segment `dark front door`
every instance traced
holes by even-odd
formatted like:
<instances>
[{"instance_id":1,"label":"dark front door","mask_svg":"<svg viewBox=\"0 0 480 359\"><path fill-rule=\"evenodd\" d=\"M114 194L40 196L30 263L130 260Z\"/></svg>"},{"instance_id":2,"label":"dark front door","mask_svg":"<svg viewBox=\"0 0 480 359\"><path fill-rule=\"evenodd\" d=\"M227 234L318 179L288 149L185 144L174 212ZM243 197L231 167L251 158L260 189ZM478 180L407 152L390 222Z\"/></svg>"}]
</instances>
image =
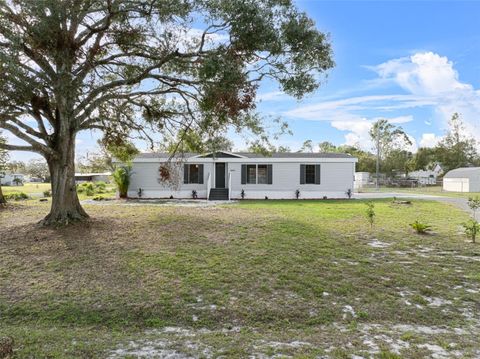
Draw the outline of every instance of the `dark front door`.
<instances>
[{"instance_id":1,"label":"dark front door","mask_svg":"<svg viewBox=\"0 0 480 359\"><path fill-rule=\"evenodd\" d=\"M215 188L225 188L225 163L215 163Z\"/></svg>"}]
</instances>

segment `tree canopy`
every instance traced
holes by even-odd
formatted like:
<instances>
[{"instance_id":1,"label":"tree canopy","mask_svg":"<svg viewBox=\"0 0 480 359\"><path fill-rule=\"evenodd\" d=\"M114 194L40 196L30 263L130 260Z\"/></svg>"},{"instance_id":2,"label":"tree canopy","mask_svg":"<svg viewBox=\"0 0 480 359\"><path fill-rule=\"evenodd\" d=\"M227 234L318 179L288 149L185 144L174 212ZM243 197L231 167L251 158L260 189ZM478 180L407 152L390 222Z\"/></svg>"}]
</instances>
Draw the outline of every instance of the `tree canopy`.
<instances>
[{"instance_id":1,"label":"tree canopy","mask_svg":"<svg viewBox=\"0 0 480 359\"><path fill-rule=\"evenodd\" d=\"M107 143L119 146L132 134L152 140L152 132L174 136L180 131L223 131L228 127L260 130L259 117L254 115L256 92L261 80L268 79L277 82L282 91L297 98L315 90L321 83L327 70L333 67L332 52L327 35L317 30L313 21L287 0L0 0L0 126L22 140L23 144L3 144L2 148L38 152L47 159L52 179L52 209L44 224L66 223L88 217L80 205L75 190L74 174L75 138L77 133L84 130L100 130Z\"/></svg>"}]
</instances>

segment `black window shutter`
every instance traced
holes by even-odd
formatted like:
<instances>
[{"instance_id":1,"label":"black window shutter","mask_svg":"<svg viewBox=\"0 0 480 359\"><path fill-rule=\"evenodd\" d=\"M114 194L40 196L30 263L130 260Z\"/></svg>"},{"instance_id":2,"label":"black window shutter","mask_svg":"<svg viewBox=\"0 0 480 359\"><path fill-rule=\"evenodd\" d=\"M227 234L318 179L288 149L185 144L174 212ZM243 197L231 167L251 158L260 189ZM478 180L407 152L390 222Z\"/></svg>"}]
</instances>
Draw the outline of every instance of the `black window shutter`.
<instances>
[{"instance_id":1,"label":"black window shutter","mask_svg":"<svg viewBox=\"0 0 480 359\"><path fill-rule=\"evenodd\" d=\"M198 171L198 182L199 184L203 184L204 182L204 165L202 164L197 165L199 166Z\"/></svg>"},{"instance_id":2,"label":"black window shutter","mask_svg":"<svg viewBox=\"0 0 480 359\"><path fill-rule=\"evenodd\" d=\"M315 184L320 184L320 165L318 164L316 165L315 166Z\"/></svg>"},{"instance_id":3,"label":"black window shutter","mask_svg":"<svg viewBox=\"0 0 480 359\"><path fill-rule=\"evenodd\" d=\"M300 166L300 184L305 184L305 179L306 165L302 164Z\"/></svg>"},{"instance_id":4,"label":"black window shutter","mask_svg":"<svg viewBox=\"0 0 480 359\"><path fill-rule=\"evenodd\" d=\"M270 164L268 165L267 166L267 184L272 184L273 182L273 169L271 164Z\"/></svg>"},{"instance_id":5,"label":"black window shutter","mask_svg":"<svg viewBox=\"0 0 480 359\"><path fill-rule=\"evenodd\" d=\"M189 182L189 166L188 164L184 164L184 184L188 184Z\"/></svg>"},{"instance_id":6,"label":"black window shutter","mask_svg":"<svg viewBox=\"0 0 480 359\"><path fill-rule=\"evenodd\" d=\"M246 170L247 165L242 164L241 167L241 184L246 184L247 180L247 168Z\"/></svg>"}]
</instances>

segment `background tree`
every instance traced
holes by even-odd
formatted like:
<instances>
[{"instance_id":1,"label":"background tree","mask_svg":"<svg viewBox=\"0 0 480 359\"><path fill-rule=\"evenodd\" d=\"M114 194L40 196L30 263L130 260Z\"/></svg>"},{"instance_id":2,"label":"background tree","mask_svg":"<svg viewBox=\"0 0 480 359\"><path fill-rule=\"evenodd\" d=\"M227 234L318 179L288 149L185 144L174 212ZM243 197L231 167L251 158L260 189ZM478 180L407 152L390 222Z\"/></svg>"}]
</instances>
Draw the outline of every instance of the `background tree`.
<instances>
[{"instance_id":1,"label":"background tree","mask_svg":"<svg viewBox=\"0 0 480 359\"><path fill-rule=\"evenodd\" d=\"M477 144L474 138L467 135L464 125L458 113L454 113L449 123L449 129L444 138L439 143L435 150L436 158L442 165L445 172L460 167L464 167L479 164L479 156L476 149Z\"/></svg>"},{"instance_id":2,"label":"background tree","mask_svg":"<svg viewBox=\"0 0 480 359\"><path fill-rule=\"evenodd\" d=\"M173 154L177 152L184 153L208 153L212 152L225 151L229 152L233 150L234 143L224 136L213 134L215 135L204 134L190 129L186 131L180 131L176 137L168 138L165 141L161 146L161 150L168 152Z\"/></svg>"},{"instance_id":3,"label":"background tree","mask_svg":"<svg viewBox=\"0 0 480 359\"><path fill-rule=\"evenodd\" d=\"M339 148L330 142L326 141L319 143L319 152L324 153L326 153L339 152Z\"/></svg>"},{"instance_id":4,"label":"background tree","mask_svg":"<svg viewBox=\"0 0 480 359\"><path fill-rule=\"evenodd\" d=\"M111 171L112 173L116 168L114 161L115 158L126 163L131 161L139 152L137 148L130 141L122 140L122 143L118 146L113 143L106 143L101 140L96 141L100 150L88 154L79 160L77 166L78 172L83 173L99 173Z\"/></svg>"},{"instance_id":5,"label":"background tree","mask_svg":"<svg viewBox=\"0 0 480 359\"><path fill-rule=\"evenodd\" d=\"M27 162L25 169L25 174L29 176L30 177L41 178L45 183L45 181L49 181L50 177L50 172L48 166L48 165L44 160L40 159L32 159Z\"/></svg>"},{"instance_id":6,"label":"background tree","mask_svg":"<svg viewBox=\"0 0 480 359\"><path fill-rule=\"evenodd\" d=\"M5 150L0 146L0 179L4 177L6 173L7 167L8 157L8 152ZM1 181L0 183L0 206L6 204L6 200L3 194L2 188L1 185ZM2 133L0 131L0 144L5 143L6 143L6 138L2 137Z\"/></svg>"},{"instance_id":7,"label":"background tree","mask_svg":"<svg viewBox=\"0 0 480 359\"><path fill-rule=\"evenodd\" d=\"M433 169L435 165L438 161L436 148L420 147L414 155L411 162L411 170L422 170Z\"/></svg>"},{"instance_id":8,"label":"background tree","mask_svg":"<svg viewBox=\"0 0 480 359\"><path fill-rule=\"evenodd\" d=\"M311 140L305 140L302 145L302 146L298 152L309 152L313 153L314 151L313 145L313 141Z\"/></svg>"},{"instance_id":9,"label":"background tree","mask_svg":"<svg viewBox=\"0 0 480 359\"><path fill-rule=\"evenodd\" d=\"M42 155L48 163L52 181L52 206L49 215L43 221L44 225L66 223L87 218L76 193L74 176L75 137L82 130L98 130L103 132L107 143L121 144L132 133L151 140L151 129L173 136L178 130L223 131L230 127L258 129L258 116L252 116L259 81L270 79L278 83L282 91L297 98L313 91L321 84L322 74L333 66L331 47L326 35L317 30L313 21L295 7L290 0L72 0L0 0L0 127L24 141L24 145L1 145L8 150L34 151Z\"/></svg>"},{"instance_id":10,"label":"background tree","mask_svg":"<svg viewBox=\"0 0 480 359\"><path fill-rule=\"evenodd\" d=\"M26 170L26 163L22 161L11 161L7 163L7 170L13 173L19 173L24 174L26 173L25 168Z\"/></svg>"},{"instance_id":11,"label":"background tree","mask_svg":"<svg viewBox=\"0 0 480 359\"><path fill-rule=\"evenodd\" d=\"M412 144L409 138L402 128L389 123L387 119L380 119L374 123L369 132L370 137L372 141L376 156L376 182L378 187L378 178L382 161L389 156L394 149L401 149L403 146Z\"/></svg>"}]
</instances>

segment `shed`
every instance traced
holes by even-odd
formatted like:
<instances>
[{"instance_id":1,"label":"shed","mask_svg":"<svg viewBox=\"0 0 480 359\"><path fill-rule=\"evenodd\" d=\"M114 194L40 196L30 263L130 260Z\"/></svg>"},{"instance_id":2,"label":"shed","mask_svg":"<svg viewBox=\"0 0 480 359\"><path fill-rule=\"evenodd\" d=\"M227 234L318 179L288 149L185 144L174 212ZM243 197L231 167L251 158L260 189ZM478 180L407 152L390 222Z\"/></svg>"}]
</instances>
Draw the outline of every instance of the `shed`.
<instances>
[{"instance_id":1,"label":"shed","mask_svg":"<svg viewBox=\"0 0 480 359\"><path fill-rule=\"evenodd\" d=\"M458 168L447 172L443 178L443 188L445 191L460 192L480 192L480 167L465 167L463 168Z\"/></svg>"}]
</instances>

